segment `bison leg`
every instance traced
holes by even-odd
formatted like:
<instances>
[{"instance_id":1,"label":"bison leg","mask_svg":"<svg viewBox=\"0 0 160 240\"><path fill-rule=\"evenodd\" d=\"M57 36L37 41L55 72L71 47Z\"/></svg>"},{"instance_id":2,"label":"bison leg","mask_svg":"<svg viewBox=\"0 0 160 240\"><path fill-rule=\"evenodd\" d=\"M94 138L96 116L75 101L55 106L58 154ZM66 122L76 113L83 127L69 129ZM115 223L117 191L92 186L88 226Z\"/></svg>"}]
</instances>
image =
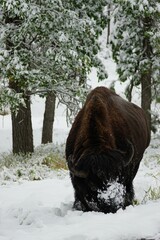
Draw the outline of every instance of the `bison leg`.
<instances>
[{"instance_id":1,"label":"bison leg","mask_svg":"<svg viewBox=\"0 0 160 240\"><path fill-rule=\"evenodd\" d=\"M86 199L85 198L87 192L86 183L84 178L82 178L75 176L71 173L71 178L72 184L74 188L75 194L75 199L74 203L73 208L77 210L87 211L91 211L92 210L87 203Z\"/></svg>"},{"instance_id":2,"label":"bison leg","mask_svg":"<svg viewBox=\"0 0 160 240\"><path fill-rule=\"evenodd\" d=\"M75 199L73 207L74 209L86 212L91 211L93 210L88 206L88 205L83 196L78 196L80 195L75 192Z\"/></svg>"},{"instance_id":3,"label":"bison leg","mask_svg":"<svg viewBox=\"0 0 160 240\"><path fill-rule=\"evenodd\" d=\"M133 204L134 196L134 192L133 183L131 182L132 183L128 183L126 186L126 192L125 199L125 203L124 207L128 206Z\"/></svg>"}]
</instances>

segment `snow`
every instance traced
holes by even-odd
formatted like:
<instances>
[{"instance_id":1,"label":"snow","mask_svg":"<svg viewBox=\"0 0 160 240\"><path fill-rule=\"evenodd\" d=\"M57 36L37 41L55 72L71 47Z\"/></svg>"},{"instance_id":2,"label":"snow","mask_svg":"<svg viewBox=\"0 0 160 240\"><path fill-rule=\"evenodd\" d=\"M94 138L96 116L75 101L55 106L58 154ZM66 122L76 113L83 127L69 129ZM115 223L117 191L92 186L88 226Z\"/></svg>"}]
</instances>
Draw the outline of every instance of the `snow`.
<instances>
[{"instance_id":1,"label":"snow","mask_svg":"<svg viewBox=\"0 0 160 240\"><path fill-rule=\"evenodd\" d=\"M125 190L123 185L119 183L117 182L119 181L108 182L108 187L106 191L103 191L98 194L98 198L99 198L105 201L107 203L105 204L112 202L113 205L117 206L117 208L119 208L124 205L124 200Z\"/></svg>"},{"instance_id":2,"label":"snow","mask_svg":"<svg viewBox=\"0 0 160 240\"><path fill-rule=\"evenodd\" d=\"M1 186L0 191L0 240L17 240L21 239L26 240L49 240L54 239L58 240L62 239L69 240L75 239L80 240L102 240L111 239L118 240L139 239L144 237L148 237L151 239L160 239L160 234L156 236L156 235L160 230L160 219L159 206L160 202L157 201L134 207L132 206L128 207L125 211L120 210L115 214L107 214L92 212L84 213L80 211L72 211L73 195L73 191L68 174L62 179L54 178L41 181L25 182L22 184L15 183L7 186Z\"/></svg>"}]
</instances>

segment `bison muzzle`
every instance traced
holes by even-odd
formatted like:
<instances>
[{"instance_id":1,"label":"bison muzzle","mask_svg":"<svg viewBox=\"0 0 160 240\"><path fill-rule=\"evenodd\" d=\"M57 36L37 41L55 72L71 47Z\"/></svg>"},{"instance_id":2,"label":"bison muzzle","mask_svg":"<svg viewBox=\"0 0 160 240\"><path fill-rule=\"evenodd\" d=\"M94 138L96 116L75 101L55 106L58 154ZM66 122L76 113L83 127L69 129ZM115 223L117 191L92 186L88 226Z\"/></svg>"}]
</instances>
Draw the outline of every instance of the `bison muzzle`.
<instances>
[{"instance_id":1,"label":"bison muzzle","mask_svg":"<svg viewBox=\"0 0 160 240\"><path fill-rule=\"evenodd\" d=\"M148 146L150 141L150 135L144 111L139 107L132 103L128 102L110 90L104 87L98 87L90 92L82 109L81 109L76 117L69 134L66 143L66 158L70 172L71 179L75 193L75 197L74 208L79 210L88 211L100 211L106 213L115 212L120 208L124 208L132 203L134 198L133 180L138 170L141 159L145 150Z\"/></svg>"}]
</instances>

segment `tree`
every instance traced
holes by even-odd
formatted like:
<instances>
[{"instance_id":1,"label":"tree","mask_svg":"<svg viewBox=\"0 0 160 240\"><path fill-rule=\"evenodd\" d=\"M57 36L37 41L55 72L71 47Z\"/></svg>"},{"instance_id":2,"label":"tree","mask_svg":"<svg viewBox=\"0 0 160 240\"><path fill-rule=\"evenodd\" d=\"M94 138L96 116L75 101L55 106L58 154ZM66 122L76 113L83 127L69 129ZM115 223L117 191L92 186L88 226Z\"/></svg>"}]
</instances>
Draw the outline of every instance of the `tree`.
<instances>
[{"instance_id":1,"label":"tree","mask_svg":"<svg viewBox=\"0 0 160 240\"><path fill-rule=\"evenodd\" d=\"M30 102L29 97L33 94L45 94L52 91L55 92L57 97L60 101L65 102L72 112L78 106L77 101L82 98L82 93L84 93L86 88L86 82L83 86L83 90L78 88L81 76L85 73L89 72L94 65L99 69L98 75L100 79L107 77L103 66L97 55L99 48L99 44L97 40L101 32L105 25L105 18L102 10L107 1L101 0L97 4L95 0L90 0L87 4L83 1L76 2L71 0L61 1L58 0L54 1L16 0L18 1L1 0L0 11L0 27L1 31L0 38L0 72L1 76L0 83L0 90L2 94L0 97L0 107L2 108L7 104L11 105L12 112L16 110L18 112L22 103L27 108L26 99ZM24 151L21 147L17 152ZM75 103L71 101L74 97ZM17 87L21 91L16 91ZM74 77L76 72L76 79ZM6 104L6 98L8 101Z\"/></svg>"},{"instance_id":2,"label":"tree","mask_svg":"<svg viewBox=\"0 0 160 240\"><path fill-rule=\"evenodd\" d=\"M114 33L112 37L112 45L113 57L117 64L117 71L119 75L120 80L124 82L124 81L129 80L129 84L126 93L131 100L131 93L134 86L141 85L141 104L146 114L150 128L151 128L151 103L153 99L154 95L154 90L153 86L158 84L159 80L159 61L160 53L159 28L159 20L160 14L158 5L160 1L152 0L148 1L136 0L132 1L128 0L127 1L119 0L113 0L114 8L114 14L115 26Z\"/></svg>"},{"instance_id":3,"label":"tree","mask_svg":"<svg viewBox=\"0 0 160 240\"><path fill-rule=\"evenodd\" d=\"M50 92L46 97L45 105L45 109L43 121L42 136L42 144L50 143L54 140L52 139L53 133L53 126L55 114L55 110L56 96L54 93L55 92Z\"/></svg>"},{"instance_id":4,"label":"tree","mask_svg":"<svg viewBox=\"0 0 160 240\"><path fill-rule=\"evenodd\" d=\"M33 148L33 135L31 118L31 114L30 97L28 96L24 96L25 106L21 104L20 103L19 108L18 113L17 113L13 111L11 112L12 120L12 130L13 148L13 153L15 154L20 153L20 152L25 154L32 153L34 149Z\"/></svg>"},{"instance_id":5,"label":"tree","mask_svg":"<svg viewBox=\"0 0 160 240\"><path fill-rule=\"evenodd\" d=\"M14 93L20 93L22 94L23 102L24 103L20 102L18 112L17 112L11 107L12 129L13 154L14 153L16 154L22 152L25 154L34 152L33 151L33 133L32 128L31 113L31 109L30 96L25 93L21 85L14 75L14 74L9 68L6 73L8 77L9 88L14 90ZM20 25L22 20L20 16L10 16L6 10L4 13L4 22L7 26L13 24L16 28L19 23ZM14 43L11 38L10 31L9 32L6 36L5 43L6 48L10 53L11 56L14 45ZM19 49L19 47L17 47L17 52ZM14 67L12 70L14 71Z\"/></svg>"}]
</instances>

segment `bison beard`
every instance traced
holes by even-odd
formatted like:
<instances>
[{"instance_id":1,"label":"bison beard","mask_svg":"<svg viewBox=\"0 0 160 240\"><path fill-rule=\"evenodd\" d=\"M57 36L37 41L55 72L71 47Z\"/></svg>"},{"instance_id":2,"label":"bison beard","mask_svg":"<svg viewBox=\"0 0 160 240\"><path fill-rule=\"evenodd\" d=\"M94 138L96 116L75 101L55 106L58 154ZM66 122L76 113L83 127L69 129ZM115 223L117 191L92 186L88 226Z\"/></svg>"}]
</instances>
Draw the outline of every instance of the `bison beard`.
<instances>
[{"instance_id":1,"label":"bison beard","mask_svg":"<svg viewBox=\"0 0 160 240\"><path fill-rule=\"evenodd\" d=\"M126 101L116 94L105 87L97 87L89 94L83 107L78 114L73 124L66 142L66 158L70 172L71 179L75 192L75 197L74 208L79 210L88 211L101 211L105 213L115 212L120 208L124 208L132 203L134 197L133 180L138 170L141 159L145 150L149 144L150 136L145 115L142 109L135 105Z\"/></svg>"}]
</instances>

